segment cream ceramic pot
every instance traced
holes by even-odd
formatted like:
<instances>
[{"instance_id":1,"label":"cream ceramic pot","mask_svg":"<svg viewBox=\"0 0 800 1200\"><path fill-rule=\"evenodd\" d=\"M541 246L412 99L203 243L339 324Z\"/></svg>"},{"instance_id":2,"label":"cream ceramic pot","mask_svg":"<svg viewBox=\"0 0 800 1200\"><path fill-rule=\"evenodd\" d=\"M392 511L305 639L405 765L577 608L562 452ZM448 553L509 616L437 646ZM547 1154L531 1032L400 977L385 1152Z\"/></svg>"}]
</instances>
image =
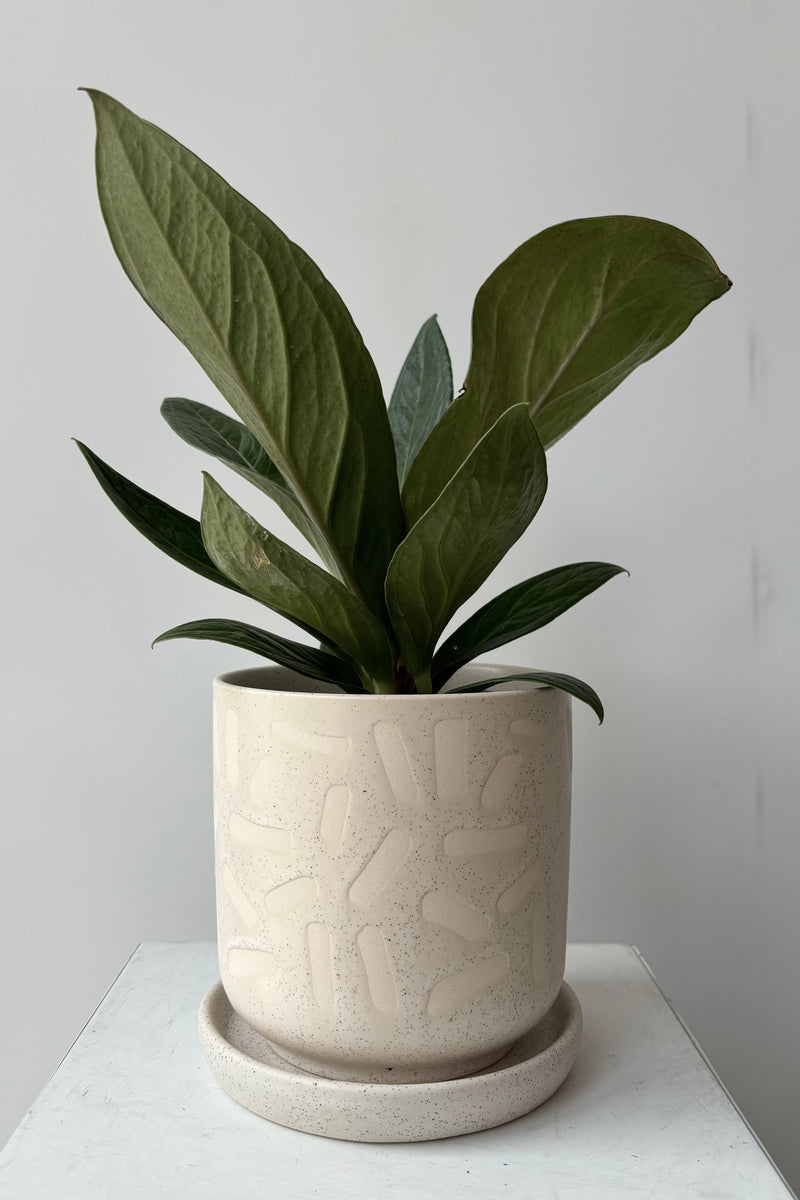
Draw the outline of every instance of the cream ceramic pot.
<instances>
[{"instance_id":1,"label":"cream ceramic pot","mask_svg":"<svg viewBox=\"0 0 800 1200\"><path fill-rule=\"evenodd\" d=\"M214 684L215 817L219 955L223 986L235 1011L291 1064L332 1079L372 1082L428 1082L470 1075L496 1061L548 1011L562 983L565 955L571 778L571 713L569 696L553 689L514 684L486 693L425 696L353 696L335 692L279 668L259 668L223 675ZM510 668L472 667L453 683L509 672Z\"/></svg>"}]
</instances>

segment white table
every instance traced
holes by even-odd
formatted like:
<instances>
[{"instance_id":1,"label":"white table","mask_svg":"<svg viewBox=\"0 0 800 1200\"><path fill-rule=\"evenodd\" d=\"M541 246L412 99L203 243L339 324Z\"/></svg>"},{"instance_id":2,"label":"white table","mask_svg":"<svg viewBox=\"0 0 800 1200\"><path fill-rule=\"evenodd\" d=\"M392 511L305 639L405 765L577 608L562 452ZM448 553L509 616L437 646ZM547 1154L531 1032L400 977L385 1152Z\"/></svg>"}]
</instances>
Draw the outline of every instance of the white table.
<instances>
[{"instance_id":1,"label":"white table","mask_svg":"<svg viewBox=\"0 0 800 1200\"><path fill-rule=\"evenodd\" d=\"M645 963L631 946L576 945L569 948L566 975L582 1001L585 1023L583 1043L574 1070L557 1095L535 1112L497 1129L437 1142L383 1145L337 1142L274 1126L239 1107L217 1087L201 1055L196 1033L196 1012L203 993L217 975L216 950L212 944L144 944L137 949L81 1035L0 1156L0 1200L321 1200L510 1200L630 1197L669 1200L784 1200L792 1195L658 988Z\"/></svg>"}]
</instances>

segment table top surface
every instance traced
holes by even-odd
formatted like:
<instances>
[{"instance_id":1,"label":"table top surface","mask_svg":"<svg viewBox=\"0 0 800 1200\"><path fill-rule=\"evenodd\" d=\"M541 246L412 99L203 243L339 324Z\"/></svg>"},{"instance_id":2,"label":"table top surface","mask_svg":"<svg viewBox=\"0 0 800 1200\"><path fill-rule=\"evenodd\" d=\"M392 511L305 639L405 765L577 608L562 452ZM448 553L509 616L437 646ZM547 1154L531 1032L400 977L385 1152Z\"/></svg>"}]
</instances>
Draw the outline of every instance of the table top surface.
<instances>
[{"instance_id":1,"label":"table top surface","mask_svg":"<svg viewBox=\"0 0 800 1200\"><path fill-rule=\"evenodd\" d=\"M613 1198L786 1200L792 1195L659 989L643 960L632 946L575 944L568 949L566 978L577 991L584 1010L584 1036L576 1064L563 1087L539 1109L504 1126L474 1134L425 1143L367 1144L328 1140L276 1126L241 1108L217 1086L201 1054L196 1028L198 1002L218 974L215 945L147 943L136 950L89 1023L0 1155L0 1200L160 1200L260 1200L264 1199L426 1200L549 1197L565 1200Z\"/></svg>"}]
</instances>

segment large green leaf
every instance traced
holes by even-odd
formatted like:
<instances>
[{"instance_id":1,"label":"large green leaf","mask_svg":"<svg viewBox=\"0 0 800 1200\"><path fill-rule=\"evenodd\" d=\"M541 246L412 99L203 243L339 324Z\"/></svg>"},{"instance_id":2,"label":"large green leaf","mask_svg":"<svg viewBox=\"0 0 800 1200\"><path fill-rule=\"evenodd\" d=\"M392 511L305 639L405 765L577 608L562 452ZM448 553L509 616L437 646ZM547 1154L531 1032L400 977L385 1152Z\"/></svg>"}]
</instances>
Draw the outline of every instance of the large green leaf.
<instances>
[{"instance_id":1,"label":"large green leaf","mask_svg":"<svg viewBox=\"0 0 800 1200\"><path fill-rule=\"evenodd\" d=\"M251 596L301 627L319 640L341 651L364 667L369 676L384 686L393 680L393 670L389 642L382 626L366 607L344 584L271 534L245 512L210 476L206 475L201 520L203 541L211 558L221 570Z\"/></svg>"},{"instance_id":2,"label":"large green leaf","mask_svg":"<svg viewBox=\"0 0 800 1200\"><path fill-rule=\"evenodd\" d=\"M162 402L161 413L171 429L189 445L214 456L273 499L289 519L310 543L330 569L336 572L338 567L320 533L283 479L275 465L244 424L211 407L185 398L168 398Z\"/></svg>"},{"instance_id":3,"label":"large green leaf","mask_svg":"<svg viewBox=\"0 0 800 1200\"><path fill-rule=\"evenodd\" d=\"M566 611L616 575L624 572L624 568L606 563L582 562L553 569L511 587L487 603L463 623L438 649L433 659L433 688L437 692L456 670L478 656L515 640L542 627Z\"/></svg>"},{"instance_id":4,"label":"large green leaf","mask_svg":"<svg viewBox=\"0 0 800 1200\"><path fill-rule=\"evenodd\" d=\"M167 504L138 486L108 465L81 442L75 441L105 493L128 521L153 544L182 565L211 580L237 592L243 591L237 584L220 572L207 553L202 539L200 522Z\"/></svg>"},{"instance_id":5,"label":"large green leaf","mask_svg":"<svg viewBox=\"0 0 800 1200\"><path fill-rule=\"evenodd\" d=\"M401 487L417 453L453 399L452 371L448 350L435 316L432 316L421 328L403 365L391 398L388 411L396 450L398 478Z\"/></svg>"},{"instance_id":6,"label":"large green leaf","mask_svg":"<svg viewBox=\"0 0 800 1200\"><path fill-rule=\"evenodd\" d=\"M187 347L266 451L326 541L344 579L377 613L383 613L383 582L388 561L403 532L392 439L376 369L341 298L306 254L257 209L186 148L103 93L90 91L97 122L97 176L102 210L115 250L129 277L149 305Z\"/></svg>"},{"instance_id":7,"label":"large green leaf","mask_svg":"<svg viewBox=\"0 0 800 1200\"><path fill-rule=\"evenodd\" d=\"M598 695L591 686L576 678L565 674L539 670L535 671L496 677L448 690L447 694L478 692L485 691L496 685L516 681L538 683L564 691L588 704L593 710L602 724L604 717L603 705Z\"/></svg>"},{"instance_id":8,"label":"large green leaf","mask_svg":"<svg viewBox=\"0 0 800 1200\"><path fill-rule=\"evenodd\" d=\"M493 272L477 293L472 320L473 351L464 391L454 402L422 448L406 480L403 499L409 525L426 509L482 435L508 406L523 402L529 405L545 448L557 440L640 365L670 344L705 306L728 290L730 282L698 241L671 225L636 217L614 216L570 221L548 229L523 244Z\"/></svg>"},{"instance_id":9,"label":"large green leaf","mask_svg":"<svg viewBox=\"0 0 800 1200\"><path fill-rule=\"evenodd\" d=\"M175 639L213 640L247 650L305 676L335 685L348 692L364 692L357 674L340 659L322 650L276 636L249 624L223 619L214 618L185 623L167 630L154 640L153 645Z\"/></svg>"},{"instance_id":10,"label":"large green leaf","mask_svg":"<svg viewBox=\"0 0 800 1200\"><path fill-rule=\"evenodd\" d=\"M420 690L431 691L430 668L435 644L453 613L484 581L529 524L543 500L547 485L545 457L526 405L518 405L506 411L480 441L432 505L410 531L393 556L388 571L386 589L387 604L402 655Z\"/></svg>"}]
</instances>

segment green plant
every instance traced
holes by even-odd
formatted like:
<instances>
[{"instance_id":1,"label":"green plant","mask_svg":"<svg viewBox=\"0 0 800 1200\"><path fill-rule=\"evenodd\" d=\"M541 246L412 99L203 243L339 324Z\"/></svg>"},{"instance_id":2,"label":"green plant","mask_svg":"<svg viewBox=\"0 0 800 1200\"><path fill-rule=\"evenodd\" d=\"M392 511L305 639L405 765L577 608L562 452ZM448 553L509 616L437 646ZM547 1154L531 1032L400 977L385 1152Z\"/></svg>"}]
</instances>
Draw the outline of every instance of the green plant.
<instances>
[{"instance_id":1,"label":"green plant","mask_svg":"<svg viewBox=\"0 0 800 1200\"><path fill-rule=\"evenodd\" d=\"M606 563L586 562L551 569L504 591L438 644L454 613L481 585L534 518L547 490L546 451L635 368L672 342L699 312L731 286L705 249L689 235L661 222L623 216L574 220L545 230L515 250L479 289L472 318L472 356L464 387L454 401L449 355L434 317L424 324L403 366L387 410L374 364L345 305L310 258L267 218L187 149L104 94L91 90L98 130L96 166L101 206L116 254L139 293L196 358L241 421L188 399L167 399L161 413L180 438L222 461L272 499L312 545L321 567L267 531L206 474L200 522L146 493L78 443L103 488L122 513L151 541L183 565L274 610L314 637L318 647L293 642L240 622L213 618L177 626L155 639L195 638L225 641L351 692L437 692L468 661L545 625L623 569ZM550 672L530 672L525 677L567 690L603 714L597 694L578 679Z\"/></svg>"}]
</instances>

